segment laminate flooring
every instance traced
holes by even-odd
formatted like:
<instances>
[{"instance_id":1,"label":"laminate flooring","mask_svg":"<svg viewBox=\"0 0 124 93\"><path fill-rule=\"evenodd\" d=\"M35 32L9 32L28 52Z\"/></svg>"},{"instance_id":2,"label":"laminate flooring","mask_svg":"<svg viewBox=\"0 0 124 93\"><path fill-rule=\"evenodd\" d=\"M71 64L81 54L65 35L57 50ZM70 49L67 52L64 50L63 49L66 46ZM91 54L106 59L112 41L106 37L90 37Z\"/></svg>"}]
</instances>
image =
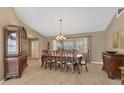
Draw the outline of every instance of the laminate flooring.
<instances>
[{"instance_id":1,"label":"laminate flooring","mask_svg":"<svg viewBox=\"0 0 124 93\"><path fill-rule=\"evenodd\" d=\"M40 67L41 66L41 62L37 60L28 60L28 67L26 67L23 73L21 78L17 79L10 79L6 81L3 82L4 85L117 85L121 84L121 80L119 79L109 79L107 76L106 72L102 71L101 68L102 70L102 65L100 64L88 64L88 72L86 72L84 67L82 67L81 74L76 73L78 72L73 73L70 71L66 72L64 71L60 71L59 68L56 72L54 69L50 70L49 68L45 69Z\"/></svg>"}]
</instances>

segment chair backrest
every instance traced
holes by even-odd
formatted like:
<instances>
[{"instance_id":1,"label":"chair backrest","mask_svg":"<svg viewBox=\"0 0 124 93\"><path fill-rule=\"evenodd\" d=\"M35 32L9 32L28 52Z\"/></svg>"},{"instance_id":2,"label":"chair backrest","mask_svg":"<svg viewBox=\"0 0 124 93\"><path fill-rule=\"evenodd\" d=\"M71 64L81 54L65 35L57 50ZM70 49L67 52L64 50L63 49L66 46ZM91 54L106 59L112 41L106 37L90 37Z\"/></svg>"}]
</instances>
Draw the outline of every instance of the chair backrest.
<instances>
[{"instance_id":1,"label":"chair backrest","mask_svg":"<svg viewBox=\"0 0 124 93\"><path fill-rule=\"evenodd\" d=\"M66 60L66 50L63 50L62 53L62 62L65 62Z\"/></svg>"},{"instance_id":2,"label":"chair backrest","mask_svg":"<svg viewBox=\"0 0 124 93\"><path fill-rule=\"evenodd\" d=\"M83 53L82 55L82 59L84 59L87 64L88 58L88 53Z\"/></svg>"},{"instance_id":3,"label":"chair backrest","mask_svg":"<svg viewBox=\"0 0 124 93\"><path fill-rule=\"evenodd\" d=\"M56 60L56 62L59 62L57 61L62 62L62 52L57 50L55 54Z\"/></svg>"},{"instance_id":4,"label":"chair backrest","mask_svg":"<svg viewBox=\"0 0 124 93\"><path fill-rule=\"evenodd\" d=\"M47 57L47 52L48 54L47 50L42 50L42 57L41 57L43 61L46 61Z\"/></svg>"},{"instance_id":5,"label":"chair backrest","mask_svg":"<svg viewBox=\"0 0 124 93\"><path fill-rule=\"evenodd\" d=\"M44 50L42 50L42 55L46 55L47 52Z\"/></svg>"},{"instance_id":6,"label":"chair backrest","mask_svg":"<svg viewBox=\"0 0 124 93\"><path fill-rule=\"evenodd\" d=\"M72 62L73 64L73 56L72 51L66 51L65 54L65 62L67 63L68 62Z\"/></svg>"},{"instance_id":7,"label":"chair backrest","mask_svg":"<svg viewBox=\"0 0 124 93\"><path fill-rule=\"evenodd\" d=\"M73 57L77 57L77 50L72 50L72 53Z\"/></svg>"},{"instance_id":8,"label":"chair backrest","mask_svg":"<svg viewBox=\"0 0 124 93\"><path fill-rule=\"evenodd\" d=\"M52 51L48 50L48 55L52 55Z\"/></svg>"},{"instance_id":9,"label":"chair backrest","mask_svg":"<svg viewBox=\"0 0 124 93\"><path fill-rule=\"evenodd\" d=\"M77 50L73 49L72 52L73 59L73 63L76 63L77 59Z\"/></svg>"},{"instance_id":10,"label":"chair backrest","mask_svg":"<svg viewBox=\"0 0 124 93\"><path fill-rule=\"evenodd\" d=\"M51 61L51 51L49 50L43 50L42 53L43 57L44 55L44 60L48 60Z\"/></svg>"},{"instance_id":11,"label":"chair backrest","mask_svg":"<svg viewBox=\"0 0 124 93\"><path fill-rule=\"evenodd\" d=\"M55 58L56 54L56 51L52 51L51 53Z\"/></svg>"}]
</instances>

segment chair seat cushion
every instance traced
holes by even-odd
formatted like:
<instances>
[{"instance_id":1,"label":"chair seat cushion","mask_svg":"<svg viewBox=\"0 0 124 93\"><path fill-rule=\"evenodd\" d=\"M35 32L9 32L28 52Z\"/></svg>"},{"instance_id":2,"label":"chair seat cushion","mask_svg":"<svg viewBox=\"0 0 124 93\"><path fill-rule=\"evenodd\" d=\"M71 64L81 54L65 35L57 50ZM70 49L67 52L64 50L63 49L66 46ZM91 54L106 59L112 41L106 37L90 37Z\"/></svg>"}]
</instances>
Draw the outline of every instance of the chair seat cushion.
<instances>
[{"instance_id":1,"label":"chair seat cushion","mask_svg":"<svg viewBox=\"0 0 124 93\"><path fill-rule=\"evenodd\" d=\"M52 61L47 60L46 62L50 63L50 62L54 63L56 61L52 60Z\"/></svg>"},{"instance_id":2,"label":"chair seat cushion","mask_svg":"<svg viewBox=\"0 0 124 93\"><path fill-rule=\"evenodd\" d=\"M72 64L72 62L68 62L65 64L70 65Z\"/></svg>"},{"instance_id":3,"label":"chair seat cushion","mask_svg":"<svg viewBox=\"0 0 124 93\"><path fill-rule=\"evenodd\" d=\"M65 62L66 61L61 62L64 64Z\"/></svg>"},{"instance_id":4,"label":"chair seat cushion","mask_svg":"<svg viewBox=\"0 0 124 93\"><path fill-rule=\"evenodd\" d=\"M56 62L59 64L62 62L58 61Z\"/></svg>"},{"instance_id":5,"label":"chair seat cushion","mask_svg":"<svg viewBox=\"0 0 124 93\"><path fill-rule=\"evenodd\" d=\"M51 61L47 60L45 61L49 63Z\"/></svg>"},{"instance_id":6,"label":"chair seat cushion","mask_svg":"<svg viewBox=\"0 0 124 93\"><path fill-rule=\"evenodd\" d=\"M84 61L82 61L81 64L86 64L86 62Z\"/></svg>"},{"instance_id":7,"label":"chair seat cushion","mask_svg":"<svg viewBox=\"0 0 124 93\"><path fill-rule=\"evenodd\" d=\"M55 60L52 60L52 62L55 62Z\"/></svg>"}]
</instances>

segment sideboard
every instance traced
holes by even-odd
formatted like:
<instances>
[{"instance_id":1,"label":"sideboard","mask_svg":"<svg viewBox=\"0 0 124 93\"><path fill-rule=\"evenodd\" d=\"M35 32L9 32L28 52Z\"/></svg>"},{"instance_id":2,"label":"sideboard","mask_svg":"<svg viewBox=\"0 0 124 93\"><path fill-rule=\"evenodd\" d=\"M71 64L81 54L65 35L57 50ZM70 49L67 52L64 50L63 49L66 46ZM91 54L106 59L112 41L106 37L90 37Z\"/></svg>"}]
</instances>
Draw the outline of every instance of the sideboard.
<instances>
[{"instance_id":1,"label":"sideboard","mask_svg":"<svg viewBox=\"0 0 124 93\"><path fill-rule=\"evenodd\" d=\"M102 55L103 61L103 65L102 70L107 72L108 77L112 79L116 78L120 78L121 76L121 72L119 68L120 66L124 66L124 54L120 54L118 53L114 54L110 54L106 52L103 52Z\"/></svg>"}]
</instances>

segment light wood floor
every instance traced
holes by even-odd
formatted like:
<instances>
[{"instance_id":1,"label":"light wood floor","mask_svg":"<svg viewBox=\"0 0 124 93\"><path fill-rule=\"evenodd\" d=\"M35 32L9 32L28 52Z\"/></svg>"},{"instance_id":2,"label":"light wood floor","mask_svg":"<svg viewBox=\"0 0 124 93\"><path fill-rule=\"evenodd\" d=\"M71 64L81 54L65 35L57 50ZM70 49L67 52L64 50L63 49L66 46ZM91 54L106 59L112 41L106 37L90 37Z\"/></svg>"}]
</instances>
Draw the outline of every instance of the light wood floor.
<instances>
[{"instance_id":1,"label":"light wood floor","mask_svg":"<svg viewBox=\"0 0 124 93\"><path fill-rule=\"evenodd\" d=\"M25 69L23 74L21 78L17 79L11 79L7 81L6 80L3 84L7 85L11 84L16 85L29 85L27 84L34 85L47 85L45 84L50 85L68 85L66 84L71 85L109 85L113 84L111 85L122 84L120 83L121 81L119 80L113 80L108 78L106 73L103 71L101 71L102 65L98 64L88 64L88 70L90 71L86 72L84 67L83 69L82 67L82 71L80 75L78 73L66 72L63 71L62 73L60 70L54 71L56 70L53 70L46 69L39 67L41 66L41 62L36 60L28 60L28 67L25 68L27 69Z\"/></svg>"}]
</instances>

